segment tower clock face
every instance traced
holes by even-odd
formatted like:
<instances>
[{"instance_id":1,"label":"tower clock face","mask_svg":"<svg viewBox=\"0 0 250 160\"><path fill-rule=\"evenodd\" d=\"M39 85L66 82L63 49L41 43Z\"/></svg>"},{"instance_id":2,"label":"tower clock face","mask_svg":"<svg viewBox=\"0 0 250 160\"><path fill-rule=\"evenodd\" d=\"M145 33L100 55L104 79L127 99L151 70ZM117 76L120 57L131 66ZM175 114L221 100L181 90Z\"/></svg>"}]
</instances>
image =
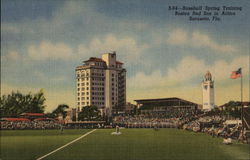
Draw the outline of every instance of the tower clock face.
<instances>
[{"instance_id":1,"label":"tower clock face","mask_svg":"<svg viewBox=\"0 0 250 160\"><path fill-rule=\"evenodd\" d=\"M207 89L207 85L204 85L204 89L208 90Z\"/></svg>"}]
</instances>

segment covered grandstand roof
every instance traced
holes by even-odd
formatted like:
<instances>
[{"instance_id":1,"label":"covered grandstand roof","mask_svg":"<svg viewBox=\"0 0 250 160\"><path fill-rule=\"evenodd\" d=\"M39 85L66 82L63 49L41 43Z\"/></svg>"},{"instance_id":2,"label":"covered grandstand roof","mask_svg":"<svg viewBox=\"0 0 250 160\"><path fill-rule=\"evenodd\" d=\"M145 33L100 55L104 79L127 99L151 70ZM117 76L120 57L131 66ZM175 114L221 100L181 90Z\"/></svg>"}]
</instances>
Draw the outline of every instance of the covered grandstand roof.
<instances>
[{"instance_id":1,"label":"covered grandstand roof","mask_svg":"<svg viewBox=\"0 0 250 160\"><path fill-rule=\"evenodd\" d=\"M3 118L0 120L9 121L31 121L29 119L25 118Z\"/></svg>"},{"instance_id":2,"label":"covered grandstand roof","mask_svg":"<svg viewBox=\"0 0 250 160\"><path fill-rule=\"evenodd\" d=\"M44 116L46 114L42 113L23 113L19 115L23 116Z\"/></svg>"},{"instance_id":3,"label":"covered grandstand roof","mask_svg":"<svg viewBox=\"0 0 250 160\"><path fill-rule=\"evenodd\" d=\"M182 102L182 104L188 105L186 104L193 105L199 105L195 103L190 101L185 100L180 98L174 97L169 97L171 98L166 98L150 99L143 99L133 100L140 104L150 103L169 102Z\"/></svg>"}]
</instances>

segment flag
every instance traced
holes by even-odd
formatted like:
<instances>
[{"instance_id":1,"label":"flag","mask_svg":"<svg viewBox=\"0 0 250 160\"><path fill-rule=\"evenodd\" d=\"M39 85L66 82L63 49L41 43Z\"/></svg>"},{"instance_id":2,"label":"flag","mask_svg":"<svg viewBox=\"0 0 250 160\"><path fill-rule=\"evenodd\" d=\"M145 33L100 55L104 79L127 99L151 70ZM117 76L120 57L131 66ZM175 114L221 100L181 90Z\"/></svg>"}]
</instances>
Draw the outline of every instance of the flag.
<instances>
[{"instance_id":1,"label":"flag","mask_svg":"<svg viewBox=\"0 0 250 160\"><path fill-rule=\"evenodd\" d=\"M242 76L241 69L240 67L237 71L233 71L231 74L230 78L232 79L236 79Z\"/></svg>"}]
</instances>

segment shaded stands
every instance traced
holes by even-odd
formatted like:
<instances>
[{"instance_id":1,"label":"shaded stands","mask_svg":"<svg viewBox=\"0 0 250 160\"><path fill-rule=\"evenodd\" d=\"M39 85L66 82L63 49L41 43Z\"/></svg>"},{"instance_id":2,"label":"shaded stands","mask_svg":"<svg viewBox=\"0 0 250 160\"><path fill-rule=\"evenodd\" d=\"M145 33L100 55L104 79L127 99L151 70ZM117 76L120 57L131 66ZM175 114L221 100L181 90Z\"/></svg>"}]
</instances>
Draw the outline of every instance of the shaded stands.
<instances>
[{"instance_id":1,"label":"shaded stands","mask_svg":"<svg viewBox=\"0 0 250 160\"><path fill-rule=\"evenodd\" d=\"M14 117L8 118L1 118L0 123L1 124L0 127L1 130L10 130L35 129L56 129L60 128L60 123L54 119L46 117L45 118L45 114L41 113L22 113L19 118Z\"/></svg>"},{"instance_id":2,"label":"shaded stands","mask_svg":"<svg viewBox=\"0 0 250 160\"><path fill-rule=\"evenodd\" d=\"M70 122L65 124L65 128L70 129L76 129L91 128L104 128L104 127L106 123L106 121L77 121L75 122Z\"/></svg>"},{"instance_id":3,"label":"shaded stands","mask_svg":"<svg viewBox=\"0 0 250 160\"><path fill-rule=\"evenodd\" d=\"M248 131L249 133L250 131L250 106L249 106L243 109L243 123L244 129L245 127Z\"/></svg>"},{"instance_id":4,"label":"shaded stands","mask_svg":"<svg viewBox=\"0 0 250 160\"><path fill-rule=\"evenodd\" d=\"M43 113L22 113L21 115L20 113L20 118L26 118L32 120L40 118L45 118L45 114Z\"/></svg>"},{"instance_id":5,"label":"shaded stands","mask_svg":"<svg viewBox=\"0 0 250 160\"><path fill-rule=\"evenodd\" d=\"M37 120L32 121L25 119L25 120L22 118L15 119L15 121L12 117L12 119L4 120L6 119L1 119L0 124L0 130L16 130L33 129L58 129L60 128L60 124L55 121L42 121L44 120L36 121Z\"/></svg>"},{"instance_id":6,"label":"shaded stands","mask_svg":"<svg viewBox=\"0 0 250 160\"><path fill-rule=\"evenodd\" d=\"M14 121L12 122L19 121L26 121L24 122L30 121L30 119L24 118L1 118L0 122L1 121Z\"/></svg>"},{"instance_id":7,"label":"shaded stands","mask_svg":"<svg viewBox=\"0 0 250 160\"><path fill-rule=\"evenodd\" d=\"M198 109L198 104L182 99L175 97L171 98L167 98L153 99L144 99L134 100L137 102L137 106L141 111L142 115L143 114L150 112L165 112L169 110L169 109L186 110L194 110Z\"/></svg>"}]
</instances>

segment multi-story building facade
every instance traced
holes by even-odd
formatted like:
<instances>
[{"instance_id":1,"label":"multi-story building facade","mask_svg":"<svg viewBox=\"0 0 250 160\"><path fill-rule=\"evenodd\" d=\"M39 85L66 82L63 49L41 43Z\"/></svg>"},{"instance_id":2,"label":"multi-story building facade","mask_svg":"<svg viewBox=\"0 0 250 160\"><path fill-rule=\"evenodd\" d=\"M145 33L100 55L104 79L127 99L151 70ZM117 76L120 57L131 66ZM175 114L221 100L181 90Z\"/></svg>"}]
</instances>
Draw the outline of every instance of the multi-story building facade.
<instances>
[{"instance_id":1,"label":"multi-story building facade","mask_svg":"<svg viewBox=\"0 0 250 160\"><path fill-rule=\"evenodd\" d=\"M76 67L76 90L77 98L76 103L79 111L83 106L89 106L94 105L98 107L105 114L110 116L113 111L123 110L126 103L126 69L123 68L123 63L116 60L116 52L112 53L107 53L102 55L102 58L91 57L86 62L85 60L83 65Z\"/></svg>"}]
</instances>

